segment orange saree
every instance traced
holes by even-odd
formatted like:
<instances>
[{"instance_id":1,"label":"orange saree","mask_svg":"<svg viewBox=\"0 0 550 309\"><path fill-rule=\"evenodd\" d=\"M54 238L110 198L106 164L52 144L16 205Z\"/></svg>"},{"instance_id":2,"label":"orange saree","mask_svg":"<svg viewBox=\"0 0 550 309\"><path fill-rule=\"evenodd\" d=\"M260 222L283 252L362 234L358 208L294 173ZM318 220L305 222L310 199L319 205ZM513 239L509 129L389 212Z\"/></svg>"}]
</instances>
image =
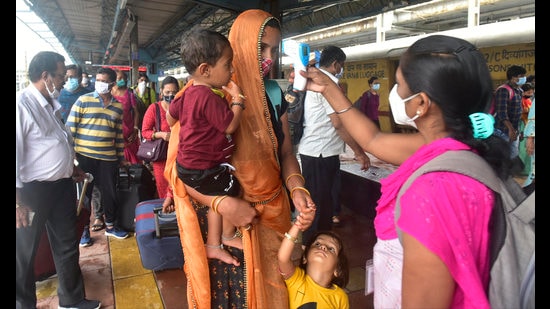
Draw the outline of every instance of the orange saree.
<instances>
[{"instance_id":1,"label":"orange saree","mask_svg":"<svg viewBox=\"0 0 550 309\"><path fill-rule=\"evenodd\" d=\"M260 71L260 40L266 22L273 17L269 13L259 10L249 10L239 15L232 26L229 37L234 53L233 66L235 70L233 80L238 84L246 98L246 106L238 129L233 136L236 146L231 161L243 190L243 198L253 204L260 214L260 221L249 231L242 230L243 238L244 276L237 281L244 282L246 295L246 307L251 308L288 308L288 296L285 284L277 269L277 254L283 235L291 226L290 202L282 180L278 152L279 143L275 134L265 92L265 87ZM176 159L179 130L178 122L172 128L165 174L174 191L174 200L185 260L184 269L188 282L187 297L190 308L210 308L219 305L219 299L214 299L218 283L214 284L209 280L212 270L207 260L200 225L201 219L191 201L183 183L177 176ZM176 95L181 96L192 81ZM228 103L232 99L227 95Z\"/></svg>"}]
</instances>

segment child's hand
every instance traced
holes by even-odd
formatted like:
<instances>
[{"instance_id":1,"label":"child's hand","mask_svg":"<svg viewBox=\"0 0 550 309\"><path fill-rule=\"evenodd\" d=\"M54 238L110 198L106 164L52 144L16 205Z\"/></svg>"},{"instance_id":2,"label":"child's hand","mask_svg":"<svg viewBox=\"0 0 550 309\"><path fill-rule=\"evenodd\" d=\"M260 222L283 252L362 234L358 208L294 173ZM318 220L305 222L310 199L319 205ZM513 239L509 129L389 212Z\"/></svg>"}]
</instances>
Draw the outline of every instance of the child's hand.
<instances>
[{"instance_id":1,"label":"child's hand","mask_svg":"<svg viewBox=\"0 0 550 309\"><path fill-rule=\"evenodd\" d=\"M310 227L313 222L315 216L316 208L314 205L313 207L309 207L303 211L299 213L294 223L301 231L305 231L306 230Z\"/></svg>"},{"instance_id":2,"label":"child's hand","mask_svg":"<svg viewBox=\"0 0 550 309\"><path fill-rule=\"evenodd\" d=\"M223 90L224 90L229 93L232 97L233 98L239 101L242 99L242 95L240 87L233 81L231 79L228 84L226 86L222 86Z\"/></svg>"}]
</instances>

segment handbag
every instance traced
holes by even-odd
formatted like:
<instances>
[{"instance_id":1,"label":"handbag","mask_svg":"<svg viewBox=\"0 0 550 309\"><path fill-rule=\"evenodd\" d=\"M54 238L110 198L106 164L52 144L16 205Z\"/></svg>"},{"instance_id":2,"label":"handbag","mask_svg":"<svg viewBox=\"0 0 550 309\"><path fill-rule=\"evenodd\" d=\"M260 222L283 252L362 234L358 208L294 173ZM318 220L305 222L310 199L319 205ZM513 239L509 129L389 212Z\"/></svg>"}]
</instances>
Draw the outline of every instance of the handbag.
<instances>
[{"instance_id":1,"label":"handbag","mask_svg":"<svg viewBox=\"0 0 550 309\"><path fill-rule=\"evenodd\" d=\"M163 139L148 140L143 138L137 152L137 156L138 158L147 162L165 161L167 157L168 142ZM155 124L156 132L160 132L160 108L158 104L159 103L155 103L156 111L156 119Z\"/></svg>"}]
</instances>

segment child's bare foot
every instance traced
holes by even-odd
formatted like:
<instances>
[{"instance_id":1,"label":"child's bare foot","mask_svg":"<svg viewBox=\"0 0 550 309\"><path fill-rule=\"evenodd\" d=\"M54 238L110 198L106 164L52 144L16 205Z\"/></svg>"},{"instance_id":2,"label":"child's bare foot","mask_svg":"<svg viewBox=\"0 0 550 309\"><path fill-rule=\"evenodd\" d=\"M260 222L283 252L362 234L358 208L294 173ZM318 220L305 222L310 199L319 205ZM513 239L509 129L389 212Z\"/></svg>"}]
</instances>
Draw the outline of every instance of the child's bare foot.
<instances>
[{"instance_id":1,"label":"child's bare foot","mask_svg":"<svg viewBox=\"0 0 550 309\"><path fill-rule=\"evenodd\" d=\"M207 258L210 258L217 259L228 264L232 264L236 266L240 266L240 262L227 251L223 248L223 245L211 245L205 244Z\"/></svg>"},{"instance_id":2,"label":"child's bare foot","mask_svg":"<svg viewBox=\"0 0 550 309\"><path fill-rule=\"evenodd\" d=\"M227 237L223 235L221 237L223 245L232 247L243 250L242 240L242 236L241 232L237 229L234 235L229 237Z\"/></svg>"}]
</instances>

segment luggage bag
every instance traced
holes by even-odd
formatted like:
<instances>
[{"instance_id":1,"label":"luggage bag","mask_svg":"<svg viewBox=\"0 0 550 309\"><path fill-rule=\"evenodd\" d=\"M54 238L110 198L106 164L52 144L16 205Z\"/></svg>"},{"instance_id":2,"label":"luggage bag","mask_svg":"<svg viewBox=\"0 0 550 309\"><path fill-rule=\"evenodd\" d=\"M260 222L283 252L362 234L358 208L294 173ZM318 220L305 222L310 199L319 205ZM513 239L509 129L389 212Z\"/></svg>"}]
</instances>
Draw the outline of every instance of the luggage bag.
<instances>
[{"instance_id":1,"label":"luggage bag","mask_svg":"<svg viewBox=\"0 0 550 309\"><path fill-rule=\"evenodd\" d=\"M135 214L136 218L136 230L135 234L142 264L144 268L155 271L168 269L183 268L184 258L178 231L178 228L175 213L165 214L161 212L163 199L154 199L140 202L136 206Z\"/></svg>"},{"instance_id":2,"label":"luggage bag","mask_svg":"<svg viewBox=\"0 0 550 309\"><path fill-rule=\"evenodd\" d=\"M142 164L135 164L128 167L120 168L118 177L117 186L118 223L118 226L129 232L135 231L135 208L138 203L142 201L154 199L156 195L156 186L153 174Z\"/></svg>"}]
</instances>

